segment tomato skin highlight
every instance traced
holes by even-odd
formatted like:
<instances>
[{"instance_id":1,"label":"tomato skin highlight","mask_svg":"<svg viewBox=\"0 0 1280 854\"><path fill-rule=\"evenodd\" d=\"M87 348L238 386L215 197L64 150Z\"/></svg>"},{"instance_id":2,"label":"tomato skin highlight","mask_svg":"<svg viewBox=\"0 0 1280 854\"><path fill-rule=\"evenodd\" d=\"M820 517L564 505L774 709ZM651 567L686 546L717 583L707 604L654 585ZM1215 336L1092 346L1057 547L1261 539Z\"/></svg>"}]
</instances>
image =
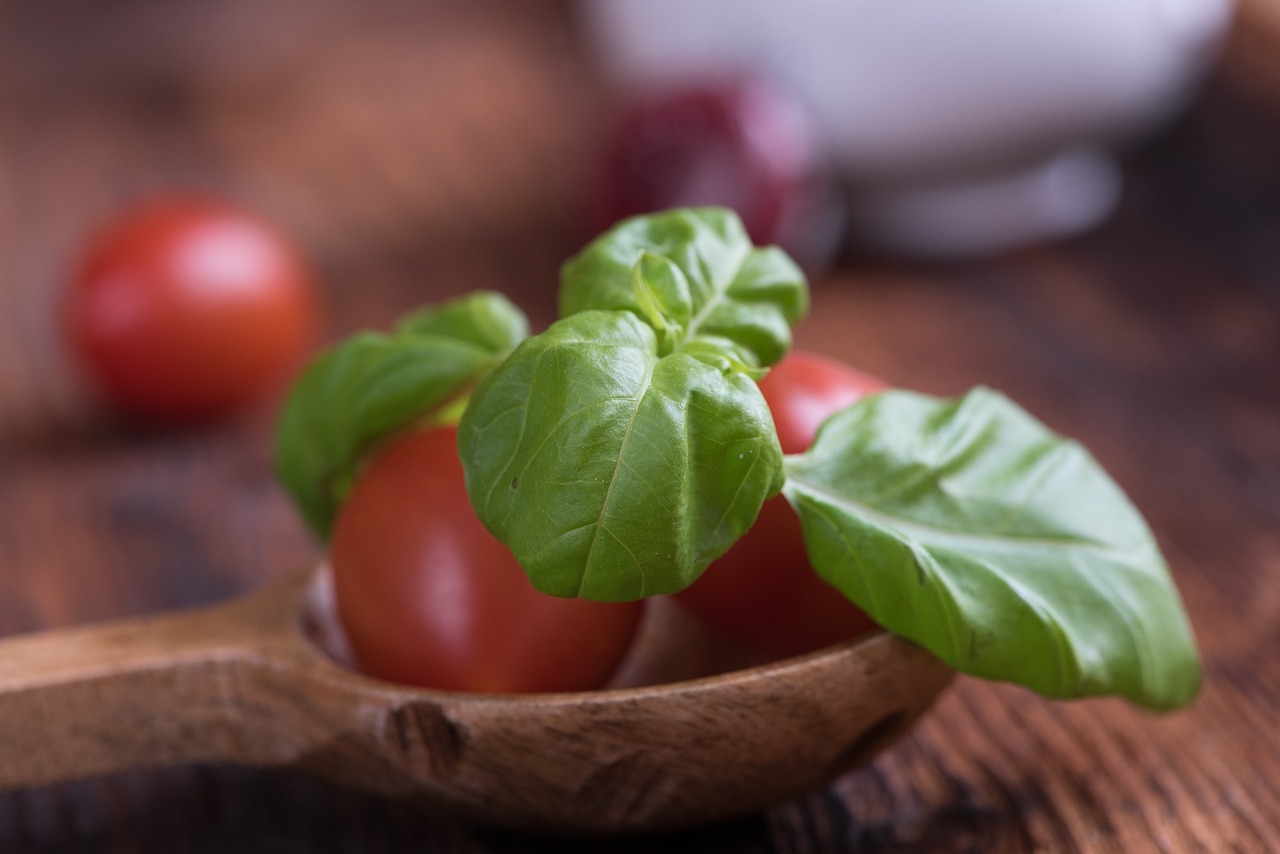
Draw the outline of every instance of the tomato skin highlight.
<instances>
[{"instance_id":1,"label":"tomato skin highlight","mask_svg":"<svg viewBox=\"0 0 1280 854\"><path fill-rule=\"evenodd\" d=\"M157 424L183 424L226 416L279 391L316 341L319 312L314 278L296 249L271 226L254 215L218 201L186 196L152 200L126 212L92 238L67 293L66 320L68 341L83 368L112 406L137 420Z\"/></svg>"},{"instance_id":2,"label":"tomato skin highlight","mask_svg":"<svg viewBox=\"0 0 1280 854\"><path fill-rule=\"evenodd\" d=\"M358 478L336 520L331 543L331 560L339 617L361 668L371 675L391 681L440 689L488 692L548 692L590 690L605 684L630 648L644 610L644 602L604 603L554 597L535 590L508 549L489 533L475 515L466 492L455 427L444 427L400 438L376 456Z\"/></svg>"},{"instance_id":3,"label":"tomato skin highlight","mask_svg":"<svg viewBox=\"0 0 1280 854\"><path fill-rule=\"evenodd\" d=\"M806 653L851 638L875 628L870 618L812 570L807 559L800 520L782 495L766 501L753 527L724 555L713 563L693 585L672 597L705 626L751 650L774 658ZM884 381L813 354L793 351L769 371L759 384L772 413L784 454L801 453L810 446L824 419L867 394L886 389Z\"/></svg>"},{"instance_id":4,"label":"tomato skin highlight","mask_svg":"<svg viewBox=\"0 0 1280 854\"><path fill-rule=\"evenodd\" d=\"M784 454L802 453L810 447L822 423L832 414L851 405L866 395L887 389L888 385L880 379L819 355L802 351L792 351L760 380L759 387L769 405Z\"/></svg>"}]
</instances>

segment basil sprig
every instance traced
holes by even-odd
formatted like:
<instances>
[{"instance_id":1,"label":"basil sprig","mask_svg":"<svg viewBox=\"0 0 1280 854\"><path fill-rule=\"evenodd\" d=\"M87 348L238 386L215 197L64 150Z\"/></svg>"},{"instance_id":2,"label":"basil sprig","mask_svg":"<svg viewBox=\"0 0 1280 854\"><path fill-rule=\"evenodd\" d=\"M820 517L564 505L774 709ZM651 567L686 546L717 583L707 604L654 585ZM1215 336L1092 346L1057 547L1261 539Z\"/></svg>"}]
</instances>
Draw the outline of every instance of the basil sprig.
<instances>
[{"instance_id":1,"label":"basil sprig","mask_svg":"<svg viewBox=\"0 0 1280 854\"><path fill-rule=\"evenodd\" d=\"M562 267L561 320L525 343L478 388L460 426L460 448L472 503L489 530L510 547L537 589L558 595L617 601L674 592L688 586L753 523L764 501L782 488L782 455L769 411L754 381L790 344L791 328L807 307L807 285L801 271L780 250L754 247L736 214L720 209L679 210L627 220L593 242Z\"/></svg>"},{"instance_id":2,"label":"basil sprig","mask_svg":"<svg viewBox=\"0 0 1280 854\"><path fill-rule=\"evenodd\" d=\"M404 317L390 334L362 332L321 355L307 368L287 398L277 430L276 471L314 531L325 537L361 463L379 442L411 425L440 415L458 417L449 405L463 406L466 391L505 358L528 332L524 314L499 293L479 292Z\"/></svg>"},{"instance_id":3,"label":"basil sprig","mask_svg":"<svg viewBox=\"0 0 1280 854\"><path fill-rule=\"evenodd\" d=\"M679 591L752 525L763 501L782 490L801 518L811 565L882 626L919 644L964 673L1022 684L1053 698L1115 693L1155 710L1186 704L1197 691L1200 675L1194 638L1155 538L1119 488L1083 448L1052 433L1009 400L984 388L950 401L895 390L865 398L827 421L810 451L784 459L767 407L754 381L789 349L792 326L807 308L807 287L797 267L778 249L752 247L738 219L726 210L676 210L624 221L563 265L560 319L541 334L527 339L523 315L497 294L480 294L409 318L389 335L361 334L323 356L308 370L290 398L280 427L277 468L313 526L324 535L364 457L401 429L460 416L459 442L469 493L479 518L512 550L536 587L552 594L613 601Z\"/></svg>"}]
</instances>

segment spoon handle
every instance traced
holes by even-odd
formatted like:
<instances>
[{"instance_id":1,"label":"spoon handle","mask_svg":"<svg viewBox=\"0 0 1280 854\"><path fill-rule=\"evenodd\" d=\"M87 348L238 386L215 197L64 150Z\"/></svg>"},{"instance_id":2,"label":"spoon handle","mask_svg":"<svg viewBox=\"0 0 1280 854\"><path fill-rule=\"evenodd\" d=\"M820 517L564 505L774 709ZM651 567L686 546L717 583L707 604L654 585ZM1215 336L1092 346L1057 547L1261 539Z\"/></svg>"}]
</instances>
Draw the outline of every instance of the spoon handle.
<instances>
[{"instance_id":1,"label":"spoon handle","mask_svg":"<svg viewBox=\"0 0 1280 854\"><path fill-rule=\"evenodd\" d=\"M133 768L193 761L229 761L265 764L290 745L274 739L287 724L271 718L280 708L272 697L289 689L290 679L269 678L306 653L295 626L299 613L300 583L290 583L222 605L190 611L31 634L0 641L0 790L47 784Z\"/></svg>"}]
</instances>

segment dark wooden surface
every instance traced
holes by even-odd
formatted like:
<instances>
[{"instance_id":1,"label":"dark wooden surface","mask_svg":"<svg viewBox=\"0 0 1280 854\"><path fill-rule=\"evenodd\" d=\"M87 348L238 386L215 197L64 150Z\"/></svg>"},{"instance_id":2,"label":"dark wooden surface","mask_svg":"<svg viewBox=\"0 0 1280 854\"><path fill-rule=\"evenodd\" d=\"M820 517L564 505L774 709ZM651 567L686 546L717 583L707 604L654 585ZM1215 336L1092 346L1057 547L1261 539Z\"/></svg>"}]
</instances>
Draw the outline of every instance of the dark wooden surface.
<instances>
[{"instance_id":1,"label":"dark wooden surface","mask_svg":"<svg viewBox=\"0 0 1280 854\"><path fill-rule=\"evenodd\" d=\"M1280 851L1280 154L1280 105L1221 78L1175 129L1128 155L1126 195L1116 219L1089 237L974 264L920 266L851 259L814 282L814 310L799 341L909 387L950 394L981 382L1004 389L1047 422L1091 446L1152 520L1189 606L1207 664L1206 690L1191 710L1156 718L1111 700L1051 704L1017 689L962 679L909 739L869 768L815 795L733 823L664 839L547 841L465 826L410 802L380 799L290 773L207 767L167 769L0 795L0 851L183 852L226 851L938 851ZM598 101L561 3L379 4L142 3L86 4L64 1L0 5L0 635L218 601L309 564L318 552L269 475L271 409L205 429L155 434L118 425L95 408L64 355L56 326L56 302L75 248L87 226L141 191L173 185L213 189L253 205L294 232L316 263L330 305L329 337L388 321L400 309L480 286L509 291L540 323L551 317L557 265L580 241L570 212Z\"/></svg>"}]
</instances>

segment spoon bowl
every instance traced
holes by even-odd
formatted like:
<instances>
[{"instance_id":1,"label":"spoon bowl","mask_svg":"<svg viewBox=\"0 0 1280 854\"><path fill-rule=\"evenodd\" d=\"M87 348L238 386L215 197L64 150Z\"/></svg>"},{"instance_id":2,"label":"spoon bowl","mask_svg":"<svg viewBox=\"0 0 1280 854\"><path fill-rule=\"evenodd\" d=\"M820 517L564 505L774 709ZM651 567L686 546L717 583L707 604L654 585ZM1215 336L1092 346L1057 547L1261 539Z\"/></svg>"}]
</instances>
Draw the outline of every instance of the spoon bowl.
<instances>
[{"instance_id":1,"label":"spoon bowl","mask_svg":"<svg viewBox=\"0 0 1280 854\"><path fill-rule=\"evenodd\" d=\"M681 646L697 634L673 608L656 601L616 687L591 692L515 695L468 694L400 686L369 678L345 664L327 596L327 574L322 568L225 604L189 611L14 637L0 643L0 789L23 788L141 767L205 761L301 769L343 783L395 796L425 796L438 805L488 823L540 831L598 833L667 830L730 818L819 787L864 762L904 734L949 683L953 672L918 646L883 632L804 656L692 679L691 669L712 659Z\"/></svg>"}]
</instances>

